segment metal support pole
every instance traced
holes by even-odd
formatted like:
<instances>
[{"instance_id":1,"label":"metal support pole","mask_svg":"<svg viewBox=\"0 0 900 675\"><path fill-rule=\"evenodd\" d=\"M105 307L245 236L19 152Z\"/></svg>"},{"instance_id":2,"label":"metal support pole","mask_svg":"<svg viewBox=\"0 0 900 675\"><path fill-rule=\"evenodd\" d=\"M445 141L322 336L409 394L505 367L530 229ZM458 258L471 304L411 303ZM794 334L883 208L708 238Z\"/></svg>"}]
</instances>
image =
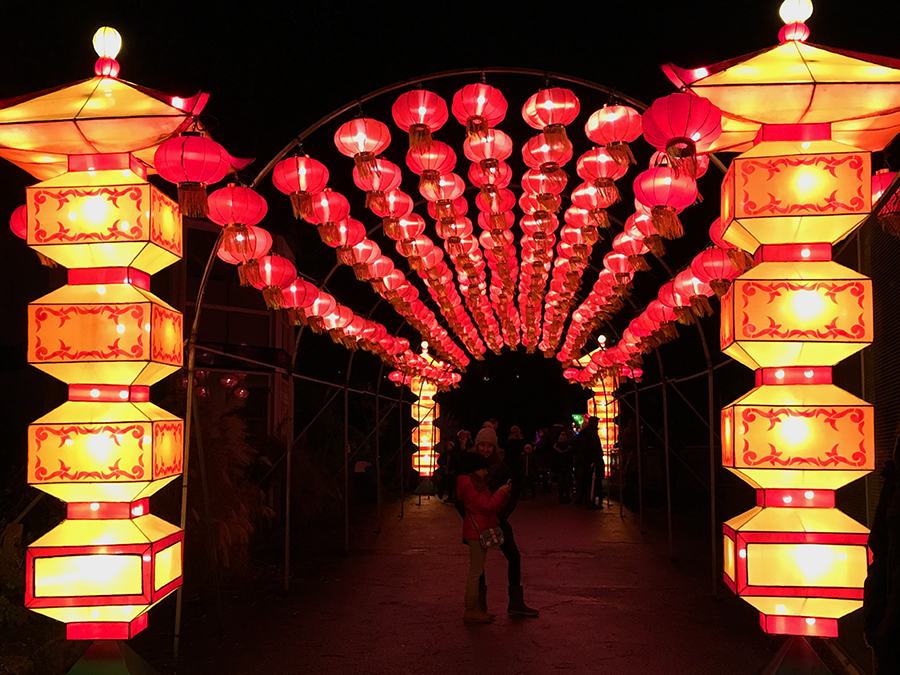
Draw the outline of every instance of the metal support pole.
<instances>
[{"instance_id":1,"label":"metal support pole","mask_svg":"<svg viewBox=\"0 0 900 675\"><path fill-rule=\"evenodd\" d=\"M292 451L294 442L293 433L293 423L290 429L285 433L286 451L285 521L284 566L284 592L289 593L290 579L291 524L292 467ZM290 414L293 421L294 407L294 379L289 377L290 392L289 396Z\"/></svg>"},{"instance_id":2,"label":"metal support pole","mask_svg":"<svg viewBox=\"0 0 900 675\"><path fill-rule=\"evenodd\" d=\"M349 428L349 387L353 358L356 352L351 352L348 360L344 391L344 427L343 431L344 453L344 554L349 554L350 539L349 534L349 465L350 455Z\"/></svg>"},{"instance_id":3,"label":"metal support pole","mask_svg":"<svg viewBox=\"0 0 900 675\"><path fill-rule=\"evenodd\" d=\"M402 519L404 516L404 503L405 501L404 476L403 448L405 439L403 432L403 408L402 403L404 391L402 384L400 387L400 395L398 399L400 405L398 406L399 414L399 432L400 441L398 465L398 470L400 486L400 513L398 517Z\"/></svg>"},{"instance_id":4,"label":"metal support pole","mask_svg":"<svg viewBox=\"0 0 900 675\"><path fill-rule=\"evenodd\" d=\"M664 450L666 485L667 523L668 545L670 559L674 559L672 518L671 483L670 467L669 446L668 407L667 400L667 382L664 371L662 360L658 350L656 350L660 372L662 388L664 439Z\"/></svg>"},{"instance_id":5,"label":"metal support pole","mask_svg":"<svg viewBox=\"0 0 900 675\"><path fill-rule=\"evenodd\" d=\"M381 530L381 508L382 504L381 489L380 445L380 426L381 422L380 411L380 393L381 383L383 379L384 363L383 360L379 369L378 378L376 384L375 411L375 461L376 483L376 496L377 526L376 533L380 534Z\"/></svg>"},{"instance_id":6,"label":"metal support pole","mask_svg":"<svg viewBox=\"0 0 900 675\"><path fill-rule=\"evenodd\" d=\"M708 426L709 460L710 517L711 592L714 599L718 594L718 571L717 556L719 538L717 521L716 498L716 464L714 418L714 383L713 366L710 352L703 328L698 318L696 322L699 331L702 345L708 368L707 376L708 382Z\"/></svg>"},{"instance_id":7,"label":"metal support pole","mask_svg":"<svg viewBox=\"0 0 900 675\"><path fill-rule=\"evenodd\" d=\"M640 531L644 533L643 485L642 478L642 461L641 438L641 423L639 401L639 393L636 382L632 378L635 396L636 450L638 473L638 503L639 509Z\"/></svg>"}]
</instances>

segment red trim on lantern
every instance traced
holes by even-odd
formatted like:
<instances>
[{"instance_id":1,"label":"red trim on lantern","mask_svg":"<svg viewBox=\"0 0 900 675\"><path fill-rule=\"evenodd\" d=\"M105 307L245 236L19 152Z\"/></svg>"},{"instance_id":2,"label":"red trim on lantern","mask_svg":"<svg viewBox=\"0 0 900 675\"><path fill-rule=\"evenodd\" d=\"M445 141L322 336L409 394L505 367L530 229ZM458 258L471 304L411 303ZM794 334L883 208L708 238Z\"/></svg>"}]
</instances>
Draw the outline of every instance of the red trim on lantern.
<instances>
[{"instance_id":1,"label":"red trim on lantern","mask_svg":"<svg viewBox=\"0 0 900 675\"><path fill-rule=\"evenodd\" d=\"M757 505L765 507L796 508L835 508L835 492L831 490L819 489L814 490L796 489L757 489Z\"/></svg>"},{"instance_id":2,"label":"red trim on lantern","mask_svg":"<svg viewBox=\"0 0 900 675\"><path fill-rule=\"evenodd\" d=\"M832 139L831 123L813 123L809 124L763 124L759 130L753 142L754 146L764 142L776 142L780 141L795 142L828 141Z\"/></svg>"},{"instance_id":3,"label":"red trim on lantern","mask_svg":"<svg viewBox=\"0 0 900 675\"><path fill-rule=\"evenodd\" d=\"M113 402L149 402L149 386L145 386L78 384L69 384L68 401Z\"/></svg>"},{"instance_id":4,"label":"red trim on lantern","mask_svg":"<svg viewBox=\"0 0 900 675\"><path fill-rule=\"evenodd\" d=\"M755 386L770 385L799 385L832 384L832 368L827 366L793 366L791 367L780 367L762 368L755 371Z\"/></svg>"},{"instance_id":5,"label":"red trim on lantern","mask_svg":"<svg viewBox=\"0 0 900 675\"><path fill-rule=\"evenodd\" d=\"M739 545L760 544L813 544L836 545L852 545L867 546L868 534L859 534L839 532L824 533L820 532L778 532L768 531L764 532L742 531L737 534L736 541Z\"/></svg>"},{"instance_id":6,"label":"red trim on lantern","mask_svg":"<svg viewBox=\"0 0 900 675\"><path fill-rule=\"evenodd\" d=\"M810 637L838 637L838 619L828 618L807 617L814 621L810 624L806 617L786 616L771 616L760 613L760 624L765 633L772 634L794 635Z\"/></svg>"},{"instance_id":7,"label":"red trim on lantern","mask_svg":"<svg viewBox=\"0 0 900 675\"><path fill-rule=\"evenodd\" d=\"M68 160L68 172L119 170L130 170L145 180L147 176L147 168L145 164L129 153L104 153L100 154L69 155Z\"/></svg>"},{"instance_id":8,"label":"red trim on lantern","mask_svg":"<svg viewBox=\"0 0 900 675\"><path fill-rule=\"evenodd\" d=\"M102 268L91 268L69 269L67 273L67 280L69 285L116 284L129 284L148 291L150 287L150 276L146 273L130 267L104 267Z\"/></svg>"},{"instance_id":9,"label":"red trim on lantern","mask_svg":"<svg viewBox=\"0 0 900 675\"><path fill-rule=\"evenodd\" d=\"M79 622L67 624L66 629L67 640L109 640L130 639L147 627L148 616L146 611L130 622Z\"/></svg>"},{"instance_id":10,"label":"red trim on lantern","mask_svg":"<svg viewBox=\"0 0 900 675\"><path fill-rule=\"evenodd\" d=\"M799 262L832 261L832 248L830 243L802 243L800 244L787 244L763 245L758 248L754 254L754 264L765 262Z\"/></svg>"},{"instance_id":11,"label":"red trim on lantern","mask_svg":"<svg viewBox=\"0 0 900 675\"><path fill-rule=\"evenodd\" d=\"M71 520L107 520L130 519L139 517L149 514L149 498L144 498L130 503L122 502L76 502L67 504L67 518Z\"/></svg>"}]
</instances>

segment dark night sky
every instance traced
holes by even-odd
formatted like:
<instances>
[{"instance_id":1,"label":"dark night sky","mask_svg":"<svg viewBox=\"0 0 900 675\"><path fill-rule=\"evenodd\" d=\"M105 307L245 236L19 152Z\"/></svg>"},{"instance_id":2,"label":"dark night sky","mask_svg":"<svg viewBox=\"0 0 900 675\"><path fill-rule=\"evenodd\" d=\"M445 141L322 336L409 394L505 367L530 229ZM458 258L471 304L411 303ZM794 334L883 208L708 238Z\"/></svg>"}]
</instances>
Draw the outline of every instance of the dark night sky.
<instances>
[{"instance_id":1,"label":"dark night sky","mask_svg":"<svg viewBox=\"0 0 900 675\"><path fill-rule=\"evenodd\" d=\"M205 119L218 139L234 156L259 158L245 177L250 178L290 139L325 114L374 89L422 74L464 67L510 66L562 73L599 82L648 103L673 91L657 66L667 61L693 68L767 47L777 41L779 0L760 2L590 2L514 3L364 2L194 3L20 2L4 3L0 99L92 76L94 56L89 40L98 26L113 25L123 35L124 47L119 56L123 79L177 95L190 95L199 89L212 93ZM897 0L852 3L845 0L815 0L811 42L900 58ZM47 275L3 226L0 241L6 262L0 275L3 329L0 333L0 377L6 378L19 368L24 351L24 305L42 293ZM563 381L547 371L559 365L534 354L472 369L472 381L486 382L485 373L515 389L515 396L552 396L559 415L586 396L571 386L559 402ZM309 227L291 220L286 199L266 180L261 190L270 203L270 216L261 224L289 237L304 272L321 279L334 258ZM718 177L712 172L699 184L707 202L685 214L686 238L669 246L668 264L677 270L708 242L707 229L717 210ZM543 85L540 79L497 75L487 80L505 91L511 107L502 128L516 140L514 171L522 173L519 144L533 134L518 113L525 98ZM351 164L334 151L330 136L354 111L314 136L304 149L328 163L335 187L353 199L361 194L341 174L349 175ZM672 356L669 375L685 375L704 367L696 329L689 328L678 343L664 348ZM20 170L5 164L0 169L0 215L3 219L24 200L23 187L33 181ZM338 299L363 314L375 296L343 269L331 285ZM387 158L402 165L402 138L388 118L396 93L364 107L365 112L388 123L395 137ZM642 308L669 277L658 265L637 280L634 301ZM576 157L587 148L581 130L585 118L607 98L573 86L584 104L575 125ZM479 386L466 390L466 378L456 399L485 405L504 392ZM452 118L438 137L456 145L462 174L467 167L459 147L463 130ZM450 100L452 92L475 77L426 85ZM751 387L749 372L730 365L724 371L736 373L736 394ZM621 183L628 187L650 152L642 142L638 164ZM398 323L388 310L374 315L392 331ZM715 353L718 319L705 321ZM360 216L361 204L353 210L369 227L377 223L372 215ZM360 367L357 377L370 377L378 365ZM593 261L598 266L609 242L596 248ZM41 396L6 388L11 398ZM631 213L626 204L614 213L623 220ZM622 313L620 329L634 316L630 309ZM415 184L404 183L404 190L415 195ZM588 272L585 287L594 281Z\"/></svg>"}]
</instances>

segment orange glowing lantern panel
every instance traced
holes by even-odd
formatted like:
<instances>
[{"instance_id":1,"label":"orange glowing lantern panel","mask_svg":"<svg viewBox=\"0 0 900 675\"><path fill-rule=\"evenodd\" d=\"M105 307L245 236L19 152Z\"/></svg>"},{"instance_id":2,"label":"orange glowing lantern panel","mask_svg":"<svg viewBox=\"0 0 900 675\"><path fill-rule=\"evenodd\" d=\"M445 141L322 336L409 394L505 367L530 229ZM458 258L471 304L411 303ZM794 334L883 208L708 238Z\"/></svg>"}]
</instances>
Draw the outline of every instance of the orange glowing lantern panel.
<instances>
[{"instance_id":1,"label":"orange glowing lantern panel","mask_svg":"<svg viewBox=\"0 0 900 675\"><path fill-rule=\"evenodd\" d=\"M793 154L787 156L756 156L750 152L734 160L723 182L721 215L725 240L752 253L761 245L812 242L838 242L864 221L871 210L871 157L868 152ZM771 153L771 143L759 147L759 152ZM792 143L798 148L793 152L802 152L802 143ZM821 142L816 145L838 145L828 142Z\"/></svg>"},{"instance_id":2,"label":"orange glowing lantern panel","mask_svg":"<svg viewBox=\"0 0 900 675\"><path fill-rule=\"evenodd\" d=\"M28 363L67 383L117 384L151 385L181 367L183 358L182 333L182 314L137 285L117 283L106 284L101 282L67 285L39 299L28 307Z\"/></svg>"},{"instance_id":3,"label":"orange glowing lantern panel","mask_svg":"<svg viewBox=\"0 0 900 675\"><path fill-rule=\"evenodd\" d=\"M131 267L153 275L182 257L182 237L181 216L177 204L147 182L145 168L130 155L70 157L70 172L27 188L27 244L67 268Z\"/></svg>"},{"instance_id":4,"label":"orange glowing lantern panel","mask_svg":"<svg viewBox=\"0 0 900 675\"><path fill-rule=\"evenodd\" d=\"M831 366L864 348L873 338L872 280L835 263L823 261L803 263L763 263L733 281L732 287L722 300L722 320L721 345L724 352L750 368L777 366Z\"/></svg>"}]
</instances>

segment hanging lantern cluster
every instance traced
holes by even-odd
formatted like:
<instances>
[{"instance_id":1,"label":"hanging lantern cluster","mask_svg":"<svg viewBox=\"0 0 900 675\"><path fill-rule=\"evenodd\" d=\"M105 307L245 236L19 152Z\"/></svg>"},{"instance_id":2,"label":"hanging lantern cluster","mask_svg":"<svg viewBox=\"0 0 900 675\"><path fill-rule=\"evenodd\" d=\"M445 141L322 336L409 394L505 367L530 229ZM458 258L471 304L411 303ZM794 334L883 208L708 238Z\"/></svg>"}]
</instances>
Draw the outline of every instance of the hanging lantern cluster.
<instances>
[{"instance_id":1,"label":"hanging lantern cluster","mask_svg":"<svg viewBox=\"0 0 900 675\"><path fill-rule=\"evenodd\" d=\"M893 236L900 236L900 190L897 190L878 213L878 221L884 231ZM893 172L888 169L881 169L872 176L872 196L873 204L879 200L897 177L898 172Z\"/></svg>"},{"instance_id":2,"label":"hanging lantern cluster","mask_svg":"<svg viewBox=\"0 0 900 675\"><path fill-rule=\"evenodd\" d=\"M439 407L434 398L438 390L437 383L423 376L419 375L410 378L409 387L412 393L418 399L411 405L411 413L418 425L412 430L411 439L418 449L412 456L412 465L422 478L433 476L437 467L438 454L435 450L435 446L440 442L440 430L435 424L439 414ZM429 353L427 343L423 343L420 358L433 367L434 362Z\"/></svg>"},{"instance_id":3,"label":"hanging lantern cluster","mask_svg":"<svg viewBox=\"0 0 900 675\"><path fill-rule=\"evenodd\" d=\"M617 164L624 165L635 163L635 158L628 144L642 136L641 114L636 110L628 106L619 105L605 106L591 115L585 125L585 132L588 138L596 144L604 147Z\"/></svg>"}]
</instances>

